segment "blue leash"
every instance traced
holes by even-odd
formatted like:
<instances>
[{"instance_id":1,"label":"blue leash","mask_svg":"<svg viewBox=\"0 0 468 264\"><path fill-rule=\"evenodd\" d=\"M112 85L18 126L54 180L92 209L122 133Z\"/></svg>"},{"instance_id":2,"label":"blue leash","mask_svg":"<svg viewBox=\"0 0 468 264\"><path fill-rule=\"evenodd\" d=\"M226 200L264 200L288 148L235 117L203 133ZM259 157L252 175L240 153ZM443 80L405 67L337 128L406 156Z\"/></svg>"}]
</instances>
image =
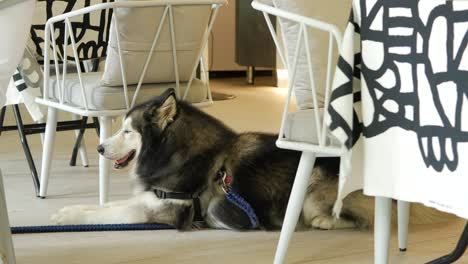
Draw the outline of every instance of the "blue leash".
<instances>
[{"instance_id":1,"label":"blue leash","mask_svg":"<svg viewBox=\"0 0 468 264\"><path fill-rule=\"evenodd\" d=\"M233 180L232 176L228 175L225 170L219 170L218 174L222 181L222 188L225 193L228 200L240 209L248 216L251 223L250 229L256 229L259 225L259 221L253 209L249 203L238 194L232 190L230 186Z\"/></svg>"},{"instance_id":2,"label":"blue leash","mask_svg":"<svg viewBox=\"0 0 468 264\"><path fill-rule=\"evenodd\" d=\"M228 200L242 210L249 217L251 224L250 229L254 229L258 228L259 221L253 209L248 202L239 195L236 193L232 191L232 189L228 191L226 196Z\"/></svg>"},{"instance_id":3,"label":"blue leash","mask_svg":"<svg viewBox=\"0 0 468 264\"><path fill-rule=\"evenodd\" d=\"M35 226L21 226L11 227L11 233L14 234L39 233L47 233L70 232L87 232L110 231L133 231L156 230L167 230L174 229L174 227L169 225L153 223L154 224L95 224L73 225L57 225ZM259 221L254 211L248 202L231 190L226 195L228 200L246 213L250 220L251 224L251 229L257 229Z\"/></svg>"},{"instance_id":4,"label":"blue leash","mask_svg":"<svg viewBox=\"0 0 468 264\"><path fill-rule=\"evenodd\" d=\"M66 232L86 232L109 231L128 231L157 230L161 230L174 229L174 227L167 225L166 224L154 224L110 224L78 225L60 225L38 226L25 226L11 227L12 234L39 233Z\"/></svg>"},{"instance_id":5,"label":"blue leash","mask_svg":"<svg viewBox=\"0 0 468 264\"><path fill-rule=\"evenodd\" d=\"M133 231L156 230L167 230L174 229L174 227L169 225L153 223L154 224L96 224L74 225L57 225L35 226L21 226L11 227L11 234L40 233L75 232L87 232L110 231ZM258 220L256 215L249 203L231 190L227 195L227 199L246 213L250 219L251 225L251 229L256 229L258 226Z\"/></svg>"},{"instance_id":6,"label":"blue leash","mask_svg":"<svg viewBox=\"0 0 468 264\"><path fill-rule=\"evenodd\" d=\"M70 232L86 232L109 231L131 231L154 230L163 230L174 229L174 227L169 225L153 223L151 224L96 224L74 225L60 225L38 226L25 226L11 227L11 233L14 234L37 233ZM232 179L226 175L224 171L223 180L223 189L226 194L226 198L232 203L239 208L248 216L251 223L250 229L256 229L259 225L259 221L253 209L249 203L229 187Z\"/></svg>"}]
</instances>

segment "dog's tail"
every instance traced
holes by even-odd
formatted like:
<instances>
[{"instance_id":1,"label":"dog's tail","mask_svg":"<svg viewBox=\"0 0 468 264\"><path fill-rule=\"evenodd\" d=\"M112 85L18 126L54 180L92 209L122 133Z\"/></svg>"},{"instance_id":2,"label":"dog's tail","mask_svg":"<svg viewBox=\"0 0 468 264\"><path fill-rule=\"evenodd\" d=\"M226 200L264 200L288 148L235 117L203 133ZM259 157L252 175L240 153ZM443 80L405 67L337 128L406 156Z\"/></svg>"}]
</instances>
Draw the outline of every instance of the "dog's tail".
<instances>
[{"instance_id":1,"label":"dog's tail","mask_svg":"<svg viewBox=\"0 0 468 264\"><path fill-rule=\"evenodd\" d=\"M374 199L368 196L363 195L361 191L351 193L344 201L345 204L344 208L347 209L352 208L351 214L358 218L361 218L363 222L362 226L373 225L375 214L374 216L375 204ZM410 203L410 224L433 224L447 222L457 219L457 216L439 211L433 208L427 207L419 203ZM397 201L393 199L392 206L392 223L397 224L398 209L397 211Z\"/></svg>"},{"instance_id":2,"label":"dog's tail","mask_svg":"<svg viewBox=\"0 0 468 264\"><path fill-rule=\"evenodd\" d=\"M410 224L423 224L440 223L450 221L456 219L456 215L445 213L433 208L427 207L422 204L418 203L412 203L410 206ZM395 213L396 216L396 209L394 209Z\"/></svg>"}]
</instances>

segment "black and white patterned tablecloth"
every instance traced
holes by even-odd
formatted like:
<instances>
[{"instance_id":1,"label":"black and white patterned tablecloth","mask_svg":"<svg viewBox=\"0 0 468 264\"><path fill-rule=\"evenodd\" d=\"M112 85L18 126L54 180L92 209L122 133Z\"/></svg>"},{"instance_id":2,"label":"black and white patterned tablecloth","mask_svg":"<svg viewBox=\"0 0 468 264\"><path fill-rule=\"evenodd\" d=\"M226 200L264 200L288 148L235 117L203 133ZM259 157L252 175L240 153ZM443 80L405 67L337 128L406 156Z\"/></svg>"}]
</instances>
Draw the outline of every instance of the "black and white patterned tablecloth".
<instances>
[{"instance_id":1,"label":"black and white patterned tablecloth","mask_svg":"<svg viewBox=\"0 0 468 264\"><path fill-rule=\"evenodd\" d=\"M391 197L412 202L419 202L468 219L468 38L468 1L422 0L416 1L355 0L348 25L345 32L335 77L329 111L328 122L333 134L348 148L340 180L340 196L344 197L349 192L363 187L367 195Z\"/></svg>"},{"instance_id":2,"label":"black and white patterned tablecloth","mask_svg":"<svg viewBox=\"0 0 468 264\"><path fill-rule=\"evenodd\" d=\"M7 104L13 104L24 103L35 122L44 119L41 110L35 102L36 97L41 96L43 83L42 72L38 61L42 61L44 50L44 31L47 20L54 16L93 5L103 3L112 2L115 0L87 0L83 1L73 0L37 0L33 19L30 32L31 36L21 62L18 66L18 69L13 76L13 82L7 90ZM73 34L77 45L77 52L80 60L84 60L101 58L106 56L112 10L105 9L80 16L72 19ZM64 47L65 23L55 23L55 29L56 43L58 48L59 58L63 58L65 53ZM73 52L69 39L67 49L67 55L71 62L74 58L70 56ZM54 69L50 73L55 74Z\"/></svg>"}]
</instances>

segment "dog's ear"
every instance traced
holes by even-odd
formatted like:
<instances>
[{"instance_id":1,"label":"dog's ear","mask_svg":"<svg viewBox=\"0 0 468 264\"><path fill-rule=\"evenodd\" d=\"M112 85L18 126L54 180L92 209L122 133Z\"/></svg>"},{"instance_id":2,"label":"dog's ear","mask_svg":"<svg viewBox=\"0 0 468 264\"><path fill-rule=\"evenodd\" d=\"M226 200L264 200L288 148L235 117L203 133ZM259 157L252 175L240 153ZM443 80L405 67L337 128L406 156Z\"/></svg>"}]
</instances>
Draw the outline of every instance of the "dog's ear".
<instances>
[{"instance_id":1,"label":"dog's ear","mask_svg":"<svg viewBox=\"0 0 468 264\"><path fill-rule=\"evenodd\" d=\"M161 128L164 129L169 123L173 122L177 112L177 103L175 95L173 88L172 91L167 95L162 104L159 108L158 111L158 121Z\"/></svg>"},{"instance_id":2,"label":"dog's ear","mask_svg":"<svg viewBox=\"0 0 468 264\"><path fill-rule=\"evenodd\" d=\"M158 99L156 103L150 107L148 113L150 116L152 122L157 124L162 130L169 124L173 122L175 117L177 113L177 102L175 93L174 89L170 88L163 93Z\"/></svg>"}]
</instances>

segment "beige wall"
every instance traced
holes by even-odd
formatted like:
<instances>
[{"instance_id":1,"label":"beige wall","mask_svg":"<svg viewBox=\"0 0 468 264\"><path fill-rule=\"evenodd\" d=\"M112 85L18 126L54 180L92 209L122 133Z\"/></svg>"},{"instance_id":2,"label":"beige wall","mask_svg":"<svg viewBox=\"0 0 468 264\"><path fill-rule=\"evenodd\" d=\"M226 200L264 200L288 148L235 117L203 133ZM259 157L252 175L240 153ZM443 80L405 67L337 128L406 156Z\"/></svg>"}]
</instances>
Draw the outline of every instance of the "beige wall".
<instances>
[{"instance_id":1,"label":"beige wall","mask_svg":"<svg viewBox=\"0 0 468 264\"><path fill-rule=\"evenodd\" d=\"M220 9L217 19L214 24L210 38L209 47L209 54L210 70L215 71L245 70L245 67L238 66L235 62L235 31L236 27L235 22L236 0L228 0L228 4Z\"/></svg>"},{"instance_id":2,"label":"beige wall","mask_svg":"<svg viewBox=\"0 0 468 264\"><path fill-rule=\"evenodd\" d=\"M228 0L228 4L221 8L211 34L209 44L209 69L213 71L222 71L245 70L245 67L240 66L235 63L235 22L236 0ZM296 10L301 10L300 14L317 18L330 23L337 24L342 30L348 17L351 4L351 0L276 0L279 2L289 2L286 4L298 7ZM278 68L283 68L279 58L277 56ZM304 5L309 8L303 8Z\"/></svg>"}]
</instances>

